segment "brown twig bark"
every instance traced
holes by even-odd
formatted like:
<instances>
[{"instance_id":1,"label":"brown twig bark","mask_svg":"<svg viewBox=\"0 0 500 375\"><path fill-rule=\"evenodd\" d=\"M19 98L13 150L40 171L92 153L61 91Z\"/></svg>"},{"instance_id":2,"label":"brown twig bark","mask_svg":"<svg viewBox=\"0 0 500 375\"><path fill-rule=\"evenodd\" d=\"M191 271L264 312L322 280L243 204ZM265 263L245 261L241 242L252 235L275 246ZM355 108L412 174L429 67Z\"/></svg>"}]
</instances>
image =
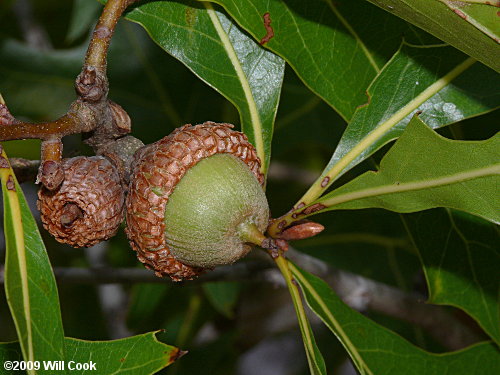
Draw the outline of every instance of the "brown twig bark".
<instances>
[{"instance_id":1,"label":"brown twig bark","mask_svg":"<svg viewBox=\"0 0 500 375\"><path fill-rule=\"evenodd\" d=\"M99 103L107 101L108 86L106 74L106 61L109 45L119 18L128 5L137 0L109 0L104 8L89 45L82 71L77 78L75 84L76 90L79 97L71 106L66 115L54 121L38 124L15 121L8 126L0 126L0 141L19 139L37 138L42 140L51 138L92 131L102 123L103 112L109 111L108 105L100 106Z\"/></svg>"},{"instance_id":2,"label":"brown twig bark","mask_svg":"<svg viewBox=\"0 0 500 375\"><path fill-rule=\"evenodd\" d=\"M4 103L0 100L0 141L35 138L43 140L42 147L41 164L37 180L50 190L56 189L62 182L64 175L61 166L62 147L61 138L69 134L89 133L86 142L93 147L96 154L102 154L111 142L123 136L131 131L130 119L124 110L117 104L112 102L107 99L109 88L106 70L109 45L118 21L125 9L136 0L109 0L105 5L90 42L82 69L75 82L75 87L78 98L73 102L65 115L55 121L37 124L18 121L10 113Z\"/></svg>"},{"instance_id":3,"label":"brown twig bark","mask_svg":"<svg viewBox=\"0 0 500 375\"><path fill-rule=\"evenodd\" d=\"M13 169L17 179L19 183L30 181L35 181L38 171L40 164L40 160L30 160L22 158L9 158L10 164Z\"/></svg>"},{"instance_id":4,"label":"brown twig bark","mask_svg":"<svg viewBox=\"0 0 500 375\"><path fill-rule=\"evenodd\" d=\"M81 267L54 267L54 274L58 282L93 285L108 284L161 283L166 283L178 286L186 284L182 282L177 282L173 283L170 278L159 278L152 272L144 268L124 268L102 267L85 268ZM220 267L193 280L186 282L190 285L200 284L212 281L267 281L266 272L274 269L273 265L269 263L257 262L243 262L230 266L226 266ZM0 284L4 283L4 269L0 265Z\"/></svg>"},{"instance_id":5,"label":"brown twig bark","mask_svg":"<svg viewBox=\"0 0 500 375\"><path fill-rule=\"evenodd\" d=\"M299 266L327 281L339 296L351 307L360 311L375 311L410 323L420 327L449 350L457 350L481 341L482 337L452 315L445 308L434 305L426 304L424 296L405 292L383 283L358 275L332 267L320 260L291 249L286 253ZM127 284L143 282L147 283L173 283L168 278L158 278L150 271L143 268L113 268L109 267L89 268L65 268L55 267L54 272L58 282L97 285L118 283ZM236 281L278 283L283 281L280 273L271 262L257 261L240 262L230 266L219 267L187 283L193 285L213 281ZM0 284L4 282L4 270L0 266ZM174 283L177 287L185 283Z\"/></svg>"},{"instance_id":6,"label":"brown twig bark","mask_svg":"<svg viewBox=\"0 0 500 375\"><path fill-rule=\"evenodd\" d=\"M86 57L85 66L92 66L98 69L106 69L106 59L110 41L115 29L117 22L126 8L138 0L108 0L108 1L95 28L92 40L89 46Z\"/></svg>"}]
</instances>

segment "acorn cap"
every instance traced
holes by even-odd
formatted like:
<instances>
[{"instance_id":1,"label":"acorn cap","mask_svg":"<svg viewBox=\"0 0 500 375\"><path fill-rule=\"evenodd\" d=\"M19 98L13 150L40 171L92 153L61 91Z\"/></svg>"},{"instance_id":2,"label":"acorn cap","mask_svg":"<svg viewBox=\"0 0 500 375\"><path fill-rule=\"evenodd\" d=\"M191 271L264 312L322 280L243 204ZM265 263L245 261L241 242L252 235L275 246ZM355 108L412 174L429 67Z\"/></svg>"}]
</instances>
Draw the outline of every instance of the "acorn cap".
<instances>
[{"instance_id":1,"label":"acorn cap","mask_svg":"<svg viewBox=\"0 0 500 375\"><path fill-rule=\"evenodd\" d=\"M100 156L88 157L82 156L63 160L62 164L65 176L63 183L56 191L50 191L44 187L39 190L37 206L41 214L41 218L44 228L52 234L57 241L76 247L90 247L115 235L123 219L124 213L124 191L117 170L108 159Z\"/></svg>"},{"instance_id":2,"label":"acorn cap","mask_svg":"<svg viewBox=\"0 0 500 375\"><path fill-rule=\"evenodd\" d=\"M165 208L174 189L188 170L204 159L216 154L230 154L242 161L256 178L261 186L264 182L264 176L260 172L260 161L253 147L243 133L232 130L233 124L207 122L193 126L189 124L177 129L168 136L155 143L142 148L135 154L127 201L127 227L126 231L132 247L136 251L139 260L161 277L167 275L175 281L194 278L204 271L205 267L193 267L181 262L173 255L165 237Z\"/></svg>"}]
</instances>

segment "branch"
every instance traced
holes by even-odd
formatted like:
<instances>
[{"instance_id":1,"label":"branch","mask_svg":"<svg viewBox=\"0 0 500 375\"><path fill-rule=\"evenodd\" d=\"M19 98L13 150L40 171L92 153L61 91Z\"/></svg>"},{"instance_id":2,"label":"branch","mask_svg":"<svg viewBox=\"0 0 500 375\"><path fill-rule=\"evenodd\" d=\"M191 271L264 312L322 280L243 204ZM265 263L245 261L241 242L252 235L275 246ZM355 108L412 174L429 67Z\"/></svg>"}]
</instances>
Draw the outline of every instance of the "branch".
<instances>
[{"instance_id":1,"label":"branch","mask_svg":"<svg viewBox=\"0 0 500 375\"><path fill-rule=\"evenodd\" d=\"M342 270L333 268L322 261L290 248L287 253L290 259L302 268L324 279L349 306L360 311L372 310L410 323L422 328L445 347L451 350L460 349L482 340L484 338L452 315L443 307L424 303L425 296L412 293L406 293L394 287ZM109 267L91 268L67 268L55 267L54 272L58 282L95 285L115 283L131 284L136 283L173 283L169 278L157 278L152 271L142 268L113 268ZM197 285L212 281L264 282L285 285L280 272L267 257L260 260L241 262L228 266L219 267L207 273L192 281L178 283L174 285ZM0 266L0 284L4 282L4 269Z\"/></svg>"},{"instance_id":2,"label":"branch","mask_svg":"<svg viewBox=\"0 0 500 375\"><path fill-rule=\"evenodd\" d=\"M452 315L443 307L425 303L426 296L413 293L406 293L396 288L359 275L333 268L324 262L318 259L292 249L290 249L287 254L296 264L310 272L324 279L346 303L353 308L360 311L372 310L410 323L419 326L427 332L437 341L449 350L457 350L481 341L482 337Z\"/></svg>"},{"instance_id":3,"label":"branch","mask_svg":"<svg viewBox=\"0 0 500 375\"><path fill-rule=\"evenodd\" d=\"M19 183L30 181L35 181L38 171L40 164L40 160L31 160L20 158L9 158L9 161Z\"/></svg>"},{"instance_id":4,"label":"branch","mask_svg":"<svg viewBox=\"0 0 500 375\"><path fill-rule=\"evenodd\" d=\"M41 163L37 181L41 182L48 190L54 190L62 183L64 176L61 164L62 146L61 138L70 134L91 133L86 142L93 147L96 154L102 154L111 142L127 134L131 131L130 119L124 110L117 104L112 102L107 99L109 88L106 72L106 62L109 45L118 21L126 7L137 0L109 0L105 5L90 42L82 69L75 82L75 87L78 97L71 105L66 114L55 121L36 124L18 121L11 114L0 96L0 141L20 139L42 139Z\"/></svg>"},{"instance_id":5,"label":"branch","mask_svg":"<svg viewBox=\"0 0 500 375\"><path fill-rule=\"evenodd\" d=\"M109 45L119 18L128 5L136 0L109 0L105 6L92 36L81 73L76 79L75 86L79 98L71 106L66 115L52 122L37 124L21 122L14 119L6 126L0 126L0 140L6 140L36 138L44 140L50 138L91 131L103 123L102 116L107 110L107 104L108 84L106 74L106 60Z\"/></svg>"},{"instance_id":6,"label":"branch","mask_svg":"<svg viewBox=\"0 0 500 375\"><path fill-rule=\"evenodd\" d=\"M67 114L56 120L51 122L37 123L31 123L15 121L10 125L0 126L0 140L5 141L21 139L38 139L45 140L54 137L62 137L67 135L91 131L93 128L82 120L74 111L69 111Z\"/></svg>"},{"instance_id":7,"label":"branch","mask_svg":"<svg viewBox=\"0 0 500 375\"><path fill-rule=\"evenodd\" d=\"M156 283L182 285L186 284L190 285L201 284L213 281L264 281L268 279L267 275L267 271L274 268L272 264L260 262L242 262L229 266L219 267L212 271L202 275L198 278L192 281L176 283L172 282L170 278L159 278L151 271L144 268L124 268L102 267L89 268L77 267L54 267L53 271L58 282L63 283L88 284L90 285L113 284ZM4 267L0 267L0 284L4 284Z\"/></svg>"},{"instance_id":8,"label":"branch","mask_svg":"<svg viewBox=\"0 0 500 375\"><path fill-rule=\"evenodd\" d=\"M93 66L98 69L106 69L106 59L110 41L115 29L117 22L126 8L138 0L108 0L94 31L92 39L87 52L85 65L89 66Z\"/></svg>"}]
</instances>

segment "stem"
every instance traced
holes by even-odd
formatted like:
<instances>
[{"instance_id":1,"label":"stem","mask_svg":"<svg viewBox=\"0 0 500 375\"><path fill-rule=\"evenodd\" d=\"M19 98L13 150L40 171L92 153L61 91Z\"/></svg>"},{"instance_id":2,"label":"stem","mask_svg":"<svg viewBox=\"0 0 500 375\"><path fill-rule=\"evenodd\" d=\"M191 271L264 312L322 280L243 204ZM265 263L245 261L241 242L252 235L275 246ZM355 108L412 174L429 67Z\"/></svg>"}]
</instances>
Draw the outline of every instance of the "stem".
<instances>
[{"instance_id":1,"label":"stem","mask_svg":"<svg viewBox=\"0 0 500 375\"><path fill-rule=\"evenodd\" d=\"M299 289L290 269L288 261L280 251L279 256L275 257L271 255L279 269L285 280L293 302L301 332L308 361L311 373L315 373L314 368L322 362L322 358L316 358L317 350L314 337L306 314L302 298L301 298Z\"/></svg>"},{"instance_id":2,"label":"stem","mask_svg":"<svg viewBox=\"0 0 500 375\"><path fill-rule=\"evenodd\" d=\"M107 63L107 54L111 38L112 38L117 22L126 8L137 0L108 0L105 6L98 22L96 26L90 43L87 51L85 63L86 66L92 66L100 70L105 71Z\"/></svg>"},{"instance_id":3,"label":"stem","mask_svg":"<svg viewBox=\"0 0 500 375\"><path fill-rule=\"evenodd\" d=\"M56 189L64 181L64 172L61 165L62 147L61 138L66 135L92 132L85 142L93 147L96 154L101 154L106 151L110 143L131 131L131 123L127 113L117 104L112 102L107 99L109 88L108 79L106 74L107 56L109 45L118 21L124 10L136 0L108 0L97 24L87 51L84 65L75 82L75 88L79 98L73 102L65 115L55 121L38 124L27 123L16 120L10 113L0 95L0 141L20 139L42 139L41 166L38 174L37 181L50 190ZM121 173L122 177L126 179L126 175ZM108 156L113 159L114 154Z\"/></svg>"},{"instance_id":4,"label":"stem","mask_svg":"<svg viewBox=\"0 0 500 375\"><path fill-rule=\"evenodd\" d=\"M334 290L350 307L362 312L373 311L408 322L422 328L436 340L449 350L457 350L467 347L484 339L483 334L473 326L469 326L467 321L463 321L445 307L425 303L425 296L417 294L411 294L396 288L359 275L333 268L318 259L296 251L292 247L287 254L298 266L324 279ZM185 283L174 283L169 279L159 278L152 272L144 268L113 268L107 266L101 267L82 268L78 267L54 267L54 273L58 283L86 285L115 284L119 283L128 285L138 283L160 284L173 285L180 288L184 287ZM227 266L222 266L189 282L190 286L201 285L207 282L220 281L268 283L275 285L276 281L275 273L280 272L270 263L259 260L248 262L240 262ZM4 268L0 264L0 285L4 283ZM284 324L291 327L288 319Z\"/></svg>"},{"instance_id":5,"label":"stem","mask_svg":"<svg viewBox=\"0 0 500 375\"><path fill-rule=\"evenodd\" d=\"M67 113L55 121L37 124L18 121L12 121L11 125L0 126L0 141L23 139L47 139L60 138L67 135L92 131L108 122L112 121L109 105L107 101L108 84L106 74L106 61L109 44L119 18L128 5L137 0L109 0L104 8L89 45L82 71L76 80L75 84L79 99L73 103ZM4 104L1 97L0 104Z\"/></svg>"},{"instance_id":6,"label":"stem","mask_svg":"<svg viewBox=\"0 0 500 375\"><path fill-rule=\"evenodd\" d=\"M319 211L325 206L317 202L319 197L328 189L339 176L354 163L359 156L405 118L420 107L425 102L442 90L461 74L475 64L476 60L472 58L467 58L429 86L385 120L380 123L369 133L340 158L315 181L308 190L292 209L288 213L277 219L270 226L268 231L272 236L276 236L284 228L293 222L304 217L302 214L308 215ZM304 208L308 209L311 212L306 212ZM277 227L281 224L282 228Z\"/></svg>"},{"instance_id":7,"label":"stem","mask_svg":"<svg viewBox=\"0 0 500 375\"><path fill-rule=\"evenodd\" d=\"M39 124L33 123L18 122L12 125L0 126L0 140L4 141L22 139L40 139L44 140L56 137L60 137L71 134L80 133L86 131L84 124L73 114L69 113L52 122L40 123Z\"/></svg>"},{"instance_id":8,"label":"stem","mask_svg":"<svg viewBox=\"0 0 500 375\"><path fill-rule=\"evenodd\" d=\"M62 157L63 145L59 137L56 137L45 140L43 143L42 141L41 149L42 155L42 160L47 161L60 161Z\"/></svg>"},{"instance_id":9,"label":"stem","mask_svg":"<svg viewBox=\"0 0 500 375\"><path fill-rule=\"evenodd\" d=\"M241 240L245 242L254 244L258 246L262 246L262 243L266 238L262 232L258 228L255 223L249 221L245 221L238 225L237 230Z\"/></svg>"}]
</instances>

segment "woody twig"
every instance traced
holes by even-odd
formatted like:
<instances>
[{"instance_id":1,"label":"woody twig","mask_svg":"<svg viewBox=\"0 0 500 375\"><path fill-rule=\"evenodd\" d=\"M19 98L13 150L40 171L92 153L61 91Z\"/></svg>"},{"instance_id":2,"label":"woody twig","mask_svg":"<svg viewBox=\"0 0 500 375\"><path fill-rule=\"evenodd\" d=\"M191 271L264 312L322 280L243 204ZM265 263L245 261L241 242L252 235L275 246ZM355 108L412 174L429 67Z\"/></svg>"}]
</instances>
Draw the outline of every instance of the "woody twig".
<instances>
[{"instance_id":1,"label":"woody twig","mask_svg":"<svg viewBox=\"0 0 500 375\"><path fill-rule=\"evenodd\" d=\"M51 122L39 123L30 123L17 120L9 111L3 100L0 100L0 141L23 139L42 139L41 156L41 162L37 180L50 190L56 189L64 179L64 173L61 166L62 148L61 138L69 134L87 133L86 143L92 146L96 154L100 154L107 144L129 133L131 129L129 117L121 107L107 98L109 89L106 68L109 45L118 21L125 9L136 0L109 0L105 6L92 36L81 72L76 79L75 84L77 99L73 102L65 115Z\"/></svg>"}]
</instances>

